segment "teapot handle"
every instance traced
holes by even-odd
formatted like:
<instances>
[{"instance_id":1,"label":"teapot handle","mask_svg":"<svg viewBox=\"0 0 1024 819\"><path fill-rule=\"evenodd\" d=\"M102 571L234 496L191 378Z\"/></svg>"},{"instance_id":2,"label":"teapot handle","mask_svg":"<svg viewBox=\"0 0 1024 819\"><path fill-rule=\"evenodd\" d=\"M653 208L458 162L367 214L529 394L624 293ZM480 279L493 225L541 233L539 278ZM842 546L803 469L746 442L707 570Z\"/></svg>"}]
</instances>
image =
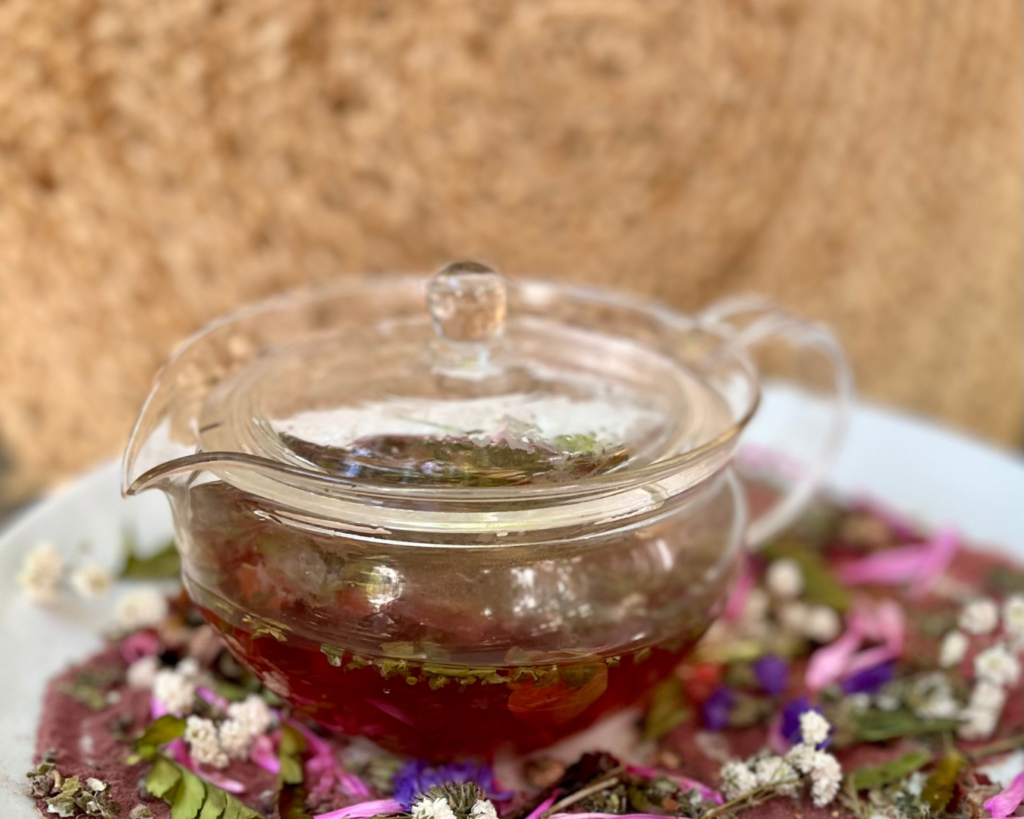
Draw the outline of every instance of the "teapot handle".
<instances>
[{"instance_id":1,"label":"teapot handle","mask_svg":"<svg viewBox=\"0 0 1024 819\"><path fill-rule=\"evenodd\" d=\"M826 328L791 315L769 301L756 297L737 297L718 302L700 314L701 323L725 336L730 347L738 347L747 353L758 368L762 387L770 386L762 395L762 406L745 432L736 457L736 468L749 487L749 478L771 476L785 478L789 487L769 506L753 515L745 532L748 546L758 548L793 522L805 509L837 455L845 435L853 391L851 369L841 345Z\"/></svg>"}]
</instances>

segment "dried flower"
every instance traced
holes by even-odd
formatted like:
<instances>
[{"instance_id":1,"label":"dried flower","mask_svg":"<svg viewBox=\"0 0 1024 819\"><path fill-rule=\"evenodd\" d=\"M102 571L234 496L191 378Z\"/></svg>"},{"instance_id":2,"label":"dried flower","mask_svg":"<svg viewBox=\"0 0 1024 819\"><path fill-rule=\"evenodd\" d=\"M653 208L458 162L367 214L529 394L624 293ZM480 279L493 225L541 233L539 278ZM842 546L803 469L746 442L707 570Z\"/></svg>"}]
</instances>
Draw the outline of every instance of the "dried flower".
<instances>
[{"instance_id":1,"label":"dried flower","mask_svg":"<svg viewBox=\"0 0 1024 819\"><path fill-rule=\"evenodd\" d=\"M799 718L801 739L803 743L813 746L820 746L828 739L831 729L829 722L819 713L813 710L809 710L800 714Z\"/></svg>"},{"instance_id":2,"label":"dried flower","mask_svg":"<svg viewBox=\"0 0 1024 819\"><path fill-rule=\"evenodd\" d=\"M769 654L761 657L752 664L752 669L763 691L772 695L779 695L785 690L788 679L788 665L782 658L774 654Z\"/></svg>"},{"instance_id":3,"label":"dried flower","mask_svg":"<svg viewBox=\"0 0 1024 819\"><path fill-rule=\"evenodd\" d=\"M755 763L754 772L757 779L758 787L771 786L776 786L776 790L783 795L795 795L798 787L798 775L795 769L782 757L773 755L760 759Z\"/></svg>"},{"instance_id":4,"label":"dried flower","mask_svg":"<svg viewBox=\"0 0 1024 819\"><path fill-rule=\"evenodd\" d=\"M1014 656L1001 644L996 644L980 652L974 659L974 670L977 678L997 685L1010 686L1016 683L1020 675L1020 664Z\"/></svg>"},{"instance_id":5,"label":"dried flower","mask_svg":"<svg viewBox=\"0 0 1024 819\"><path fill-rule=\"evenodd\" d=\"M126 676L128 685L132 688L139 689L149 689L153 688L157 674L161 666L159 659L155 656L146 656L137 660L129 666Z\"/></svg>"},{"instance_id":6,"label":"dried flower","mask_svg":"<svg viewBox=\"0 0 1024 819\"><path fill-rule=\"evenodd\" d=\"M168 603L164 594L152 587L135 589L122 597L117 606L117 615L122 626L127 629L132 630L155 626L167 616L168 610Z\"/></svg>"},{"instance_id":7,"label":"dried flower","mask_svg":"<svg viewBox=\"0 0 1024 819\"><path fill-rule=\"evenodd\" d=\"M230 758L242 760L247 758L254 741L259 736L264 734L273 722L273 715L263 699L257 695L251 693L244 702L228 705L228 718L219 726L219 739L221 747Z\"/></svg>"},{"instance_id":8,"label":"dried flower","mask_svg":"<svg viewBox=\"0 0 1024 819\"><path fill-rule=\"evenodd\" d=\"M803 774L808 774L812 769L817 751L813 746L807 745L802 743L798 743L792 747L785 757L786 761L797 771Z\"/></svg>"},{"instance_id":9,"label":"dried flower","mask_svg":"<svg viewBox=\"0 0 1024 819\"><path fill-rule=\"evenodd\" d=\"M961 738L971 740L989 738L994 732L1006 701L1006 693L1001 686L986 680L981 680L976 683L967 706L960 714L962 723L957 732Z\"/></svg>"},{"instance_id":10,"label":"dried flower","mask_svg":"<svg viewBox=\"0 0 1024 819\"><path fill-rule=\"evenodd\" d=\"M729 686L722 684L715 688L711 695L701 705L705 726L712 731L721 730L729 725L732 709L735 703L735 694Z\"/></svg>"},{"instance_id":11,"label":"dried flower","mask_svg":"<svg viewBox=\"0 0 1024 819\"><path fill-rule=\"evenodd\" d=\"M195 716L191 716L187 718L184 738L189 747L191 756L196 762L220 769L226 767L229 761L227 753L221 748L217 729L212 720Z\"/></svg>"},{"instance_id":12,"label":"dried flower","mask_svg":"<svg viewBox=\"0 0 1024 819\"><path fill-rule=\"evenodd\" d=\"M959 665L966 655L969 641L966 635L958 630L952 630L943 637L939 653L939 665L944 668L948 668Z\"/></svg>"},{"instance_id":13,"label":"dried flower","mask_svg":"<svg viewBox=\"0 0 1024 819\"><path fill-rule=\"evenodd\" d=\"M811 781L811 793L814 804L818 807L822 807L831 803L837 794L842 781L842 769L836 758L830 754L816 750L810 764L810 770L808 775Z\"/></svg>"},{"instance_id":14,"label":"dried flower","mask_svg":"<svg viewBox=\"0 0 1024 819\"><path fill-rule=\"evenodd\" d=\"M70 582L72 587L83 599L96 599L104 597L109 591L113 583L113 579L110 573L100 567L91 565L79 568L72 573Z\"/></svg>"},{"instance_id":15,"label":"dried flower","mask_svg":"<svg viewBox=\"0 0 1024 819\"><path fill-rule=\"evenodd\" d=\"M472 819L498 819L496 810L493 804L490 800L482 799L484 800L477 800L472 807L471 814Z\"/></svg>"},{"instance_id":16,"label":"dried flower","mask_svg":"<svg viewBox=\"0 0 1024 819\"><path fill-rule=\"evenodd\" d=\"M457 819L446 798L441 797L432 799L428 797L423 797L414 804L411 811L413 819Z\"/></svg>"},{"instance_id":17,"label":"dried flower","mask_svg":"<svg viewBox=\"0 0 1024 819\"><path fill-rule=\"evenodd\" d=\"M988 598L980 598L965 605L960 614L958 622L961 629L971 634L978 635L988 634L995 630L999 621L999 611L995 602Z\"/></svg>"},{"instance_id":18,"label":"dried flower","mask_svg":"<svg viewBox=\"0 0 1024 819\"><path fill-rule=\"evenodd\" d=\"M1002 610L1003 627L1007 637L1012 640L1019 643L1024 636L1024 595L1012 595L1004 602Z\"/></svg>"},{"instance_id":19,"label":"dried flower","mask_svg":"<svg viewBox=\"0 0 1024 819\"><path fill-rule=\"evenodd\" d=\"M29 598L38 603L52 603L57 599L65 567L63 558L58 550L52 544L40 544L33 548L25 557L17 581Z\"/></svg>"},{"instance_id":20,"label":"dried flower","mask_svg":"<svg viewBox=\"0 0 1024 819\"><path fill-rule=\"evenodd\" d=\"M891 660L878 665L858 671L842 681L840 685L842 690L845 694L866 693L875 693L895 677L895 665Z\"/></svg>"},{"instance_id":21,"label":"dried flower","mask_svg":"<svg viewBox=\"0 0 1024 819\"><path fill-rule=\"evenodd\" d=\"M819 643L828 643L838 637L842 630L842 623L837 612L829 606L820 605L808 607L803 623L802 632L807 638Z\"/></svg>"},{"instance_id":22,"label":"dried flower","mask_svg":"<svg viewBox=\"0 0 1024 819\"><path fill-rule=\"evenodd\" d=\"M723 766L720 772L720 776L722 783L722 790L727 799L734 800L746 795L758 787L758 778L746 763L738 761L730 761Z\"/></svg>"},{"instance_id":23,"label":"dried flower","mask_svg":"<svg viewBox=\"0 0 1024 819\"><path fill-rule=\"evenodd\" d=\"M812 707L806 695L784 703L781 715L780 734L789 742L795 744L802 742L804 715L810 713L816 714L826 726L830 727L821 715L820 709ZM811 728L813 732L817 726L816 721L811 721ZM826 729L826 736L819 742L827 742L828 733Z\"/></svg>"},{"instance_id":24,"label":"dried flower","mask_svg":"<svg viewBox=\"0 0 1024 819\"><path fill-rule=\"evenodd\" d=\"M791 558L783 558L773 561L768 567L765 577L765 583L770 592L780 598L788 599L797 598L804 589L804 575L799 563Z\"/></svg>"}]
</instances>

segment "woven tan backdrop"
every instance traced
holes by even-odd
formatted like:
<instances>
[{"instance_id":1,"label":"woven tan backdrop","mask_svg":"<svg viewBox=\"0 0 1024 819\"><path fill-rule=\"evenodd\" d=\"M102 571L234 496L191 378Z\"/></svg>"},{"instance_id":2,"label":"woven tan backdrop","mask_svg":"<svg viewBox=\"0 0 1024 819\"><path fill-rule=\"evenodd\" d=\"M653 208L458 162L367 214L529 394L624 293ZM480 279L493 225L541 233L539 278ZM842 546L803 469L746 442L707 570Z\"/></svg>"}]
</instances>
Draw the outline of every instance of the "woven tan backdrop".
<instances>
[{"instance_id":1,"label":"woven tan backdrop","mask_svg":"<svg viewBox=\"0 0 1024 819\"><path fill-rule=\"evenodd\" d=\"M353 0L3 0L0 7L0 439L9 459L7 493L26 492L120 450L154 372L182 336L231 307L292 284L365 270L430 269L451 258L479 255L506 269L625 286L690 310L726 292L757 291L834 325L853 354L862 393L1019 445L1022 421L1022 13L1018 0L522 0L514 2L357 2Z\"/></svg>"}]
</instances>

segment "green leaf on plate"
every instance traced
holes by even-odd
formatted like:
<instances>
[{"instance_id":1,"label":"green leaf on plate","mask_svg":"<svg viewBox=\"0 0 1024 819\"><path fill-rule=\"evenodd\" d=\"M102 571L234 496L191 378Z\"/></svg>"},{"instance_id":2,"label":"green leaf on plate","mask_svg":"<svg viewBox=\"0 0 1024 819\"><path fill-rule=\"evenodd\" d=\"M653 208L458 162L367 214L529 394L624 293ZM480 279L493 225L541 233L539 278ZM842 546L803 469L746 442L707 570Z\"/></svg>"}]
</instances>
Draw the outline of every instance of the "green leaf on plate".
<instances>
[{"instance_id":1,"label":"green leaf on plate","mask_svg":"<svg viewBox=\"0 0 1024 819\"><path fill-rule=\"evenodd\" d=\"M922 720L908 710L901 709L894 711L885 711L877 710L869 711L857 717L854 727L854 733L857 740L865 742L881 742L889 739L955 730L960 723L955 719Z\"/></svg>"},{"instance_id":2,"label":"green leaf on plate","mask_svg":"<svg viewBox=\"0 0 1024 819\"><path fill-rule=\"evenodd\" d=\"M134 750L145 758L152 758L159 747L184 735L186 724L185 720L168 714L161 717L149 725L134 743Z\"/></svg>"},{"instance_id":3,"label":"green leaf on plate","mask_svg":"<svg viewBox=\"0 0 1024 819\"><path fill-rule=\"evenodd\" d=\"M932 759L932 754L926 751L912 751L896 759L877 766L865 766L857 769L851 774L854 787L858 790L866 790L883 787L901 780L910 774L920 769Z\"/></svg>"},{"instance_id":4,"label":"green leaf on plate","mask_svg":"<svg viewBox=\"0 0 1024 819\"><path fill-rule=\"evenodd\" d=\"M176 765L163 757L157 757L152 768L146 778L145 783L146 790L152 795L162 798L173 790L177 785L181 777L180 771Z\"/></svg>"},{"instance_id":5,"label":"green leaf on plate","mask_svg":"<svg viewBox=\"0 0 1024 819\"><path fill-rule=\"evenodd\" d=\"M921 795L921 800L939 815L945 810L952 797L954 787L966 760L962 754L955 750L950 750L941 759L935 769L925 782Z\"/></svg>"},{"instance_id":6,"label":"green leaf on plate","mask_svg":"<svg viewBox=\"0 0 1024 819\"><path fill-rule=\"evenodd\" d=\"M175 793L173 802L171 804L171 819L197 819L206 797L206 782L194 774L182 768L181 773L182 777L181 782Z\"/></svg>"},{"instance_id":7,"label":"green leaf on plate","mask_svg":"<svg viewBox=\"0 0 1024 819\"><path fill-rule=\"evenodd\" d=\"M164 545L154 554L144 557L137 554L134 536L130 533L126 532L123 539L125 555L125 563L121 571L120 576L127 579L148 580L175 579L179 577L181 568L180 557L173 540Z\"/></svg>"}]
</instances>

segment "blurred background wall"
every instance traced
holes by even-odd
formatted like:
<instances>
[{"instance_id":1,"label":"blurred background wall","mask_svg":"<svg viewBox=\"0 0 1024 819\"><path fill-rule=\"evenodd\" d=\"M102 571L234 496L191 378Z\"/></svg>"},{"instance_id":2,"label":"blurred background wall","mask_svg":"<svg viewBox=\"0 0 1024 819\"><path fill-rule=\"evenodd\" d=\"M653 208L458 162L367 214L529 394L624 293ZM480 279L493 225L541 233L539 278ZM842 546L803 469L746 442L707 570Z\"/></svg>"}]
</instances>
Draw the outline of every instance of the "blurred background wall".
<instances>
[{"instance_id":1,"label":"blurred background wall","mask_svg":"<svg viewBox=\"0 0 1024 819\"><path fill-rule=\"evenodd\" d=\"M1022 433L1022 10L1018 0L698 0L521 0L514 2L303 0L7 0L0 4L0 445L7 459L6 497L21 496L120 450L155 371L182 336L235 305L295 284L370 270L429 270L452 258L480 256L511 272L563 277L632 289L692 310L726 293L757 291L836 327L855 360L861 393L1017 446Z\"/></svg>"}]
</instances>

